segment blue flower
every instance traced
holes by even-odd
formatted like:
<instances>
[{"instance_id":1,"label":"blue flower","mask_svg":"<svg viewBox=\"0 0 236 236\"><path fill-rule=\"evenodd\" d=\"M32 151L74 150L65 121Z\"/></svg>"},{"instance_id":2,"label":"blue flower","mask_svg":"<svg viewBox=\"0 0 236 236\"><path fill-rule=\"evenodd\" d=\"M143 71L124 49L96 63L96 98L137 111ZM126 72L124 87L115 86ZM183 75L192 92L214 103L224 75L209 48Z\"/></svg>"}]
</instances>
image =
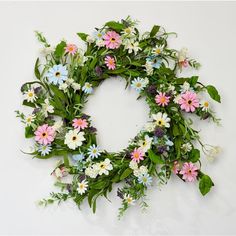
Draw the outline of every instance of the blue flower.
<instances>
[{"instance_id":1,"label":"blue flower","mask_svg":"<svg viewBox=\"0 0 236 236\"><path fill-rule=\"evenodd\" d=\"M52 149L50 145L40 145L38 149L38 153L39 151L41 153L41 157L42 156L48 155L51 151Z\"/></svg>"},{"instance_id":2,"label":"blue flower","mask_svg":"<svg viewBox=\"0 0 236 236\"><path fill-rule=\"evenodd\" d=\"M87 82L86 82L82 88L82 92L83 91L87 94L91 94L93 91L92 84L91 84Z\"/></svg>"},{"instance_id":3,"label":"blue flower","mask_svg":"<svg viewBox=\"0 0 236 236\"><path fill-rule=\"evenodd\" d=\"M85 157L83 153L78 154L72 155L72 159L76 162L79 162L83 161L83 160Z\"/></svg>"},{"instance_id":4,"label":"blue flower","mask_svg":"<svg viewBox=\"0 0 236 236\"><path fill-rule=\"evenodd\" d=\"M143 174L138 177L138 182L146 186L150 186L152 182L152 177L147 173Z\"/></svg>"},{"instance_id":5,"label":"blue flower","mask_svg":"<svg viewBox=\"0 0 236 236\"><path fill-rule=\"evenodd\" d=\"M46 76L48 77L49 83L53 83L55 85L59 84L59 85L63 83L67 78L68 72L66 68L67 67L60 64L59 65L55 65L49 69L49 70Z\"/></svg>"},{"instance_id":6,"label":"blue flower","mask_svg":"<svg viewBox=\"0 0 236 236\"><path fill-rule=\"evenodd\" d=\"M105 33L103 32L105 31L95 31L94 30L93 35L96 40L102 40Z\"/></svg>"},{"instance_id":7,"label":"blue flower","mask_svg":"<svg viewBox=\"0 0 236 236\"><path fill-rule=\"evenodd\" d=\"M162 61L163 60L153 55L151 56L149 56L146 60L147 62L151 64L153 68L155 68L159 69L161 65Z\"/></svg>"},{"instance_id":8,"label":"blue flower","mask_svg":"<svg viewBox=\"0 0 236 236\"><path fill-rule=\"evenodd\" d=\"M101 155L101 151L99 147L100 146L97 146L94 144L90 146L88 150L89 157L93 159L94 158L99 158L97 157Z\"/></svg>"}]
</instances>

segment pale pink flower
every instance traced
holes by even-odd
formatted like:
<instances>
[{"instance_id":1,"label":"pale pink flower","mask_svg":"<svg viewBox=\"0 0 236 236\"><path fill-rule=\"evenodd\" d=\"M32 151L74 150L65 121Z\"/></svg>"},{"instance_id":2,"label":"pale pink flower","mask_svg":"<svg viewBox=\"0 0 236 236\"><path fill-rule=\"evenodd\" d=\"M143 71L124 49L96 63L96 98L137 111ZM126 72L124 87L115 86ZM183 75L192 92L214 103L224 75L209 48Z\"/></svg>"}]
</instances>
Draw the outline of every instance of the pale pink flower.
<instances>
[{"instance_id":1,"label":"pale pink flower","mask_svg":"<svg viewBox=\"0 0 236 236\"><path fill-rule=\"evenodd\" d=\"M185 162L182 167L181 171L179 172L182 176L183 174L182 179L184 179L186 181L191 182L195 181L198 174L198 167L196 166L191 162Z\"/></svg>"},{"instance_id":2,"label":"pale pink flower","mask_svg":"<svg viewBox=\"0 0 236 236\"><path fill-rule=\"evenodd\" d=\"M108 31L103 37L105 45L107 46L105 47L111 49L115 49L119 48L119 47L121 44L121 38L119 34L118 34L114 31Z\"/></svg>"},{"instance_id":3,"label":"pale pink flower","mask_svg":"<svg viewBox=\"0 0 236 236\"><path fill-rule=\"evenodd\" d=\"M144 158L144 153L142 149L140 148L135 148L131 154L131 159L136 162L139 163L141 159L142 161Z\"/></svg>"},{"instance_id":4,"label":"pale pink flower","mask_svg":"<svg viewBox=\"0 0 236 236\"><path fill-rule=\"evenodd\" d=\"M73 122L72 126L79 131L80 130L82 130L88 127L88 123L86 119L80 119L82 118L79 119L75 118L74 120L73 118Z\"/></svg>"},{"instance_id":5,"label":"pale pink flower","mask_svg":"<svg viewBox=\"0 0 236 236\"><path fill-rule=\"evenodd\" d=\"M115 59L113 57L107 56L106 55L105 62L105 63L109 70L114 70L116 68Z\"/></svg>"},{"instance_id":6,"label":"pale pink flower","mask_svg":"<svg viewBox=\"0 0 236 236\"><path fill-rule=\"evenodd\" d=\"M170 101L170 96L166 96L165 92L163 93L161 92L157 95L156 95L155 99L156 103L160 106L167 106Z\"/></svg>"},{"instance_id":7,"label":"pale pink flower","mask_svg":"<svg viewBox=\"0 0 236 236\"><path fill-rule=\"evenodd\" d=\"M181 97L178 102L181 106L181 109L186 111L187 112L194 112L197 107L199 107L199 98L198 100L197 95L196 93L191 91L189 91L185 92L185 93L181 95Z\"/></svg>"},{"instance_id":8,"label":"pale pink flower","mask_svg":"<svg viewBox=\"0 0 236 236\"><path fill-rule=\"evenodd\" d=\"M179 168L180 166L178 162L176 161L175 160L172 170L174 174L178 174L180 169Z\"/></svg>"},{"instance_id":9,"label":"pale pink flower","mask_svg":"<svg viewBox=\"0 0 236 236\"><path fill-rule=\"evenodd\" d=\"M184 60L179 62L179 65L182 67L186 67L184 68L188 67L189 63L187 59Z\"/></svg>"},{"instance_id":10,"label":"pale pink flower","mask_svg":"<svg viewBox=\"0 0 236 236\"><path fill-rule=\"evenodd\" d=\"M65 52L67 52L72 55L74 55L77 51L78 49L76 45L74 44L67 44L67 46L65 48Z\"/></svg>"},{"instance_id":11,"label":"pale pink flower","mask_svg":"<svg viewBox=\"0 0 236 236\"><path fill-rule=\"evenodd\" d=\"M39 143L43 145L47 145L52 143L55 137L55 131L53 127L52 126L48 126L48 124L44 124L44 125L38 127L34 134L35 134L35 140Z\"/></svg>"}]
</instances>

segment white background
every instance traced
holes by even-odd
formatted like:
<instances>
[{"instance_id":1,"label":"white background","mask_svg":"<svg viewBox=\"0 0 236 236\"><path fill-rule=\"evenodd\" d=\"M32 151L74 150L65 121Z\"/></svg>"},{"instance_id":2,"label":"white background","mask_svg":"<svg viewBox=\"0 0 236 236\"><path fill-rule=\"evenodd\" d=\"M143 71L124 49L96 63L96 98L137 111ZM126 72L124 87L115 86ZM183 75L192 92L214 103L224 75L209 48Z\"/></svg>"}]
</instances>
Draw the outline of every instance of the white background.
<instances>
[{"instance_id":1,"label":"white background","mask_svg":"<svg viewBox=\"0 0 236 236\"><path fill-rule=\"evenodd\" d=\"M0 127L0 145L1 149L0 162L0 234L49 235L123 235L194 234L198 235L207 234L236 234L236 193L235 184L236 180L235 131L236 114L235 109L236 96L235 88L236 20L236 3L223 3L151 2L125 2L121 3L97 2L77 3L0 3L0 72L1 81L0 102L1 106ZM213 104L218 116L222 118L222 127L217 127L205 121L198 124L198 128L202 130L202 136L205 142L221 146L224 150L214 163L208 163L203 155L203 171L208 173L214 179L215 185L211 193L204 197L200 196L196 184L185 184L173 176L169 183L160 192L155 185L148 193L150 207L146 214L142 214L137 206L130 209L121 221L117 221L116 214L121 201L116 196L115 190L110 196L112 203L102 199L98 201L97 215L93 215L85 202L80 212L72 201L59 206L55 205L44 209L35 205L36 200L46 196L53 190L53 178L49 175L55 164L54 158L47 161L33 160L28 156L21 153L20 149L27 150L29 144L23 137L23 127L15 117L14 110L21 109L21 95L19 90L22 83L33 79L33 66L40 47L34 37L33 30L43 31L53 45L64 37L70 42L79 43L76 32L92 32L93 27L102 25L105 21L122 19L128 15L140 20L140 27L142 31L150 29L154 23L162 25L169 31L174 31L178 33L178 39L171 39L171 46L178 49L184 46L188 47L192 56L198 59L203 65L199 73L202 81L208 84L214 84L219 90L222 96L222 105ZM139 129L147 119L148 110L144 103L135 101L136 95L131 91L124 91L122 82L117 80L108 82L99 88L88 104L87 111L96 119L95 124L99 131L99 140L102 147L111 150L117 150L126 146L127 142Z\"/></svg>"}]
</instances>

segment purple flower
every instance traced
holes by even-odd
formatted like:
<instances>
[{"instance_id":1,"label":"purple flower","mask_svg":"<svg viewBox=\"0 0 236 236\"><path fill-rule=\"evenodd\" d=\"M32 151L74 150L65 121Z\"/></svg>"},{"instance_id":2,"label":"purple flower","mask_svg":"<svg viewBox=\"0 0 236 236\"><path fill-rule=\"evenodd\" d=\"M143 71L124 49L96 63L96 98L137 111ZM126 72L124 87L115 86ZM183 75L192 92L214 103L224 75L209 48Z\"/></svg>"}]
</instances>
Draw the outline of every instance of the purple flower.
<instances>
[{"instance_id":1,"label":"purple flower","mask_svg":"<svg viewBox=\"0 0 236 236\"><path fill-rule=\"evenodd\" d=\"M167 149L166 145L161 145L163 146L159 146L157 147L158 153L163 154Z\"/></svg>"},{"instance_id":2,"label":"purple flower","mask_svg":"<svg viewBox=\"0 0 236 236\"><path fill-rule=\"evenodd\" d=\"M159 138L163 137L165 133L163 129L159 127L157 127L154 131L154 136L158 137Z\"/></svg>"},{"instance_id":3,"label":"purple flower","mask_svg":"<svg viewBox=\"0 0 236 236\"><path fill-rule=\"evenodd\" d=\"M95 67L95 71L97 75L97 76L101 76L103 73L102 68L98 66Z\"/></svg>"},{"instance_id":4,"label":"purple flower","mask_svg":"<svg viewBox=\"0 0 236 236\"><path fill-rule=\"evenodd\" d=\"M151 94L152 95L156 95L157 93L157 87L155 85L151 85L147 88L147 92Z\"/></svg>"}]
</instances>

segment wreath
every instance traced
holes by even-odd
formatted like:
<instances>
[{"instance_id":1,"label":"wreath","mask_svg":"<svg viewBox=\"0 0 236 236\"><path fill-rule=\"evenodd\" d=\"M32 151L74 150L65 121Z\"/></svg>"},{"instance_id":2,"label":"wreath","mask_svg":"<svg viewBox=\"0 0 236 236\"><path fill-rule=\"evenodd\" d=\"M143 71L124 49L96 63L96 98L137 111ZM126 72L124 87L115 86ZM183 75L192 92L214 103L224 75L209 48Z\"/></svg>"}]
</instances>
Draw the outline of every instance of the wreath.
<instances>
[{"instance_id":1,"label":"wreath","mask_svg":"<svg viewBox=\"0 0 236 236\"><path fill-rule=\"evenodd\" d=\"M220 151L220 147L203 144L197 130L192 127L192 115L198 116L202 120L210 120L218 124L219 120L215 115L206 96L220 103L220 96L215 86L202 84L197 76L181 77L182 70L198 69L200 65L197 61L188 57L188 50L184 48L178 51L168 47L168 37L176 34L166 32L164 28L155 24L150 31L141 35L137 27L137 22L128 17L124 20L106 22L102 28L95 28L94 34L77 33L81 40L85 42L86 47L78 47L63 40L54 47L49 44L41 32L36 32L37 39L44 45L40 56L36 61L34 69L35 81L24 83L21 89L23 96L23 105L33 108L32 114L25 114L16 110L17 115L25 125L25 137L34 139L33 149L30 153L33 157L44 160L55 157L61 157L51 174L56 178L55 184L61 191L51 193L49 198L41 199L38 204L46 205L71 199L80 207L83 201L87 199L90 206L95 213L97 197L102 196L107 197L115 183L123 182L117 190L117 196L122 199L118 215L120 218L130 206L137 203L144 209L148 206L146 199L146 190L154 185L159 186L166 184L172 174L186 182L198 181L201 194L206 195L214 184L210 177L201 171L200 150L208 159L212 159ZM89 97L100 84L113 76L119 76L126 80L127 86L137 91L137 98L145 98L150 110L150 120L144 127L129 143L127 148L117 153L108 152L99 147L96 140L97 129L91 125L91 117L83 113L83 109Z\"/></svg>"}]
</instances>

